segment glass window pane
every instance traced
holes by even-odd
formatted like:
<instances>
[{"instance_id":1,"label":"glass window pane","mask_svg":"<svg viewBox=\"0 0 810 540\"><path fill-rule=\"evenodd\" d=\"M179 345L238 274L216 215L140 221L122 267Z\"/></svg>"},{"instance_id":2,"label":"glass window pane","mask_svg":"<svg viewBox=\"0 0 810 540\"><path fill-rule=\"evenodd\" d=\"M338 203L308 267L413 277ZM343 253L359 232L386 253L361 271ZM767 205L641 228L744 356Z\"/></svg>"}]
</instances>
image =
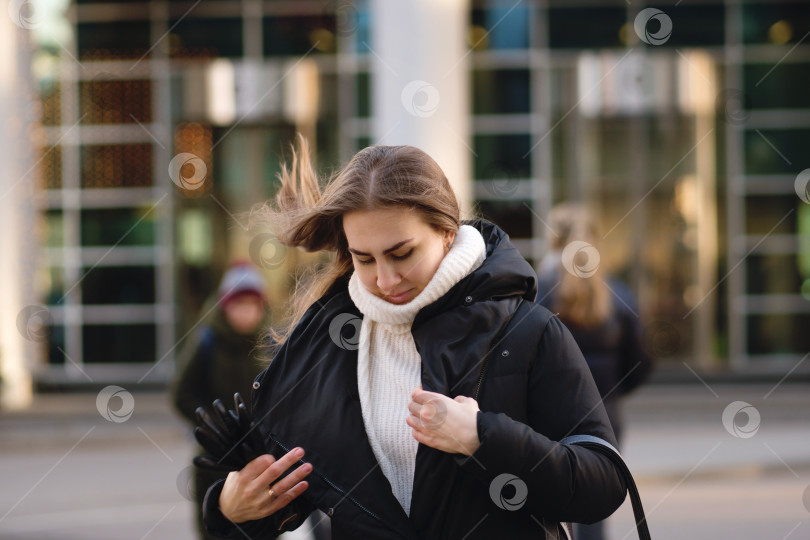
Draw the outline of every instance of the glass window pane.
<instances>
[{"instance_id":1,"label":"glass window pane","mask_svg":"<svg viewBox=\"0 0 810 540\"><path fill-rule=\"evenodd\" d=\"M98 266L92 269L86 268L82 271L84 276L81 282L82 292L82 303L87 304L151 304L155 302L155 269L149 266L111 267Z\"/></svg>"},{"instance_id":2,"label":"glass window pane","mask_svg":"<svg viewBox=\"0 0 810 540\"><path fill-rule=\"evenodd\" d=\"M468 37L469 46L476 50L495 49L524 49L529 47L529 11L526 6L496 1L484 2L492 7L481 9L473 9L472 14L472 24Z\"/></svg>"},{"instance_id":3,"label":"glass window pane","mask_svg":"<svg viewBox=\"0 0 810 540\"><path fill-rule=\"evenodd\" d=\"M787 174L794 175L810 166L810 154L807 150L807 142L810 138L810 129L762 129L760 130L746 131L744 139L745 171L748 174Z\"/></svg>"},{"instance_id":4,"label":"glass window pane","mask_svg":"<svg viewBox=\"0 0 810 540\"><path fill-rule=\"evenodd\" d=\"M85 188L127 187L144 187L152 185L152 144L134 144L132 145L86 145L81 148L81 185Z\"/></svg>"},{"instance_id":5,"label":"glass window pane","mask_svg":"<svg viewBox=\"0 0 810 540\"><path fill-rule=\"evenodd\" d=\"M62 210L47 210L44 214L42 235L44 239L43 246L51 248L58 247L62 247L63 243L63 215Z\"/></svg>"},{"instance_id":6,"label":"glass window pane","mask_svg":"<svg viewBox=\"0 0 810 540\"><path fill-rule=\"evenodd\" d=\"M627 15L626 6L618 5L609 7L567 8L551 8L548 11L549 43L551 48L603 48L624 46L621 37L622 28L625 24Z\"/></svg>"},{"instance_id":7,"label":"glass window pane","mask_svg":"<svg viewBox=\"0 0 810 540\"><path fill-rule=\"evenodd\" d=\"M797 230L797 217L796 210L798 205L803 204L795 195L780 195L776 196L762 195L747 196L745 200L746 222L746 234L751 235L784 234L794 234Z\"/></svg>"},{"instance_id":8,"label":"glass window pane","mask_svg":"<svg viewBox=\"0 0 810 540\"><path fill-rule=\"evenodd\" d=\"M370 75L366 71L357 73L356 81L357 89L356 98L357 116L363 118L370 116Z\"/></svg>"},{"instance_id":9,"label":"glass window pane","mask_svg":"<svg viewBox=\"0 0 810 540\"><path fill-rule=\"evenodd\" d=\"M60 189L62 186L62 146L54 146L52 147L41 147L38 149L40 154L38 165L39 172L44 189Z\"/></svg>"},{"instance_id":10,"label":"glass window pane","mask_svg":"<svg viewBox=\"0 0 810 540\"><path fill-rule=\"evenodd\" d=\"M53 365L63 365L66 361L64 352L66 347L65 342L65 331L63 325L53 325L49 327L49 333L47 343L47 354L48 364Z\"/></svg>"},{"instance_id":11,"label":"glass window pane","mask_svg":"<svg viewBox=\"0 0 810 540\"><path fill-rule=\"evenodd\" d=\"M499 114L528 113L530 109L530 75L528 70L478 70L472 72L473 114Z\"/></svg>"},{"instance_id":12,"label":"glass window pane","mask_svg":"<svg viewBox=\"0 0 810 540\"><path fill-rule=\"evenodd\" d=\"M671 47L692 46L696 47L718 45L723 45L725 40L725 10L723 4L708 4L690 5L679 3L675 5L670 4L650 5L664 12L670 19L672 23L672 32L670 36L661 46ZM648 24L648 31L655 33L660 29L660 24L651 20ZM635 31L631 27L629 31Z\"/></svg>"},{"instance_id":13,"label":"glass window pane","mask_svg":"<svg viewBox=\"0 0 810 540\"><path fill-rule=\"evenodd\" d=\"M516 177L529 178L531 174L530 150L531 146L531 139L529 135L476 135L472 138L476 157L474 163L474 178L481 179L491 178L493 168L513 170Z\"/></svg>"},{"instance_id":14,"label":"glass window pane","mask_svg":"<svg viewBox=\"0 0 810 540\"><path fill-rule=\"evenodd\" d=\"M805 355L810 348L810 334L807 330L810 326L810 314L799 314L791 313L784 314L751 315L747 317L748 343L748 350L750 354L768 354L791 353Z\"/></svg>"},{"instance_id":15,"label":"glass window pane","mask_svg":"<svg viewBox=\"0 0 810 540\"><path fill-rule=\"evenodd\" d=\"M65 289L63 267L47 267L41 269L37 274L40 284L38 288L46 305L60 305L64 303Z\"/></svg>"},{"instance_id":16,"label":"glass window pane","mask_svg":"<svg viewBox=\"0 0 810 540\"><path fill-rule=\"evenodd\" d=\"M142 123L148 123L152 121L151 103L151 82L146 80L115 80L114 75L109 78L101 78L91 81L82 81L79 86L82 123L87 124L113 124Z\"/></svg>"},{"instance_id":17,"label":"glass window pane","mask_svg":"<svg viewBox=\"0 0 810 540\"><path fill-rule=\"evenodd\" d=\"M156 329L154 324L138 324L136 325L87 325L83 327L83 363L150 363L156 360Z\"/></svg>"},{"instance_id":18,"label":"glass window pane","mask_svg":"<svg viewBox=\"0 0 810 540\"><path fill-rule=\"evenodd\" d=\"M802 279L799 270L796 254L786 254L784 255L751 255L746 259L747 285L747 293L752 294L800 294Z\"/></svg>"},{"instance_id":19,"label":"glass window pane","mask_svg":"<svg viewBox=\"0 0 810 540\"><path fill-rule=\"evenodd\" d=\"M201 19L186 18L179 21L170 19L169 24L172 29L170 37L170 53L172 57L239 57L243 55L242 19L236 18Z\"/></svg>"},{"instance_id":20,"label":"glass window pane","mask_svg":"<svg viewBox=\"0 0 810 540\"><path fill-rule=\"evenodd\" d=\"M272 17L266 17L263 22L264 36L264 52L265 56L290 55L303 55L312 50L312 52L333 53L336 47L336 25L335 16L322 16Z\"/></svg>"},{"instance_id":21,"label":"glass window pane","mask_svg":"<svg viewBox=\"0 0 810 540\"><path fill-rule=\"evenodd\" d=\"M745 83L745 107L749 109L759 109L810 108L810 93L805 85L797 82L810 80L810 63L792 63L784 62L774 69L773 64L748 64L743 67L743 75Z\"/></svg>"},{"instance_id":22,"label":"glass window pane","mask_svg":"<svg viewBox=\"0 0 810 540\"><path fill-rule=\"evenodd\" d=\"M133 245L151 245L155 243L155 210L150 207L141 207L139 208L125 208L85 210L81 211L81 241L83 246L116 245L124 246Z\"/></svg>"},{"instance_id":23,"label":"glass window pane","mask_svg":"<svg viewBox=\"0 0 810 540\"><path fill-rule=\"evenodd\" d=\"M532 235L532 215L527 201L511 200L481 201L477 202L482 217L498 225L513 238L530 238Z\"/></svg>"},{"instance_id":24,"label":"glass window pane","mask_svg":"<svg viewBox=\"0 0 810 540\"><path fill-rule=\"evenodd\" d=\"M805 2L784 3L764 2L762 3L743 3L743 39L745 43L763 43L786 44L798 43L810 29L810 10Z\"/></svg>"},{"instance_id":25,"label":"glass window pane","mask_svg":"<svg viewBox=\"0 0 810 540\"><path fill-rule=\"evenodd\" d=\"M150 39L150 25L148 20L142 21L116 21L112 23L78 23L76 32L79 56L79 60L98 60L118 58L139 58L147 53L151 46Z\"/></svg>"}]
</instances>

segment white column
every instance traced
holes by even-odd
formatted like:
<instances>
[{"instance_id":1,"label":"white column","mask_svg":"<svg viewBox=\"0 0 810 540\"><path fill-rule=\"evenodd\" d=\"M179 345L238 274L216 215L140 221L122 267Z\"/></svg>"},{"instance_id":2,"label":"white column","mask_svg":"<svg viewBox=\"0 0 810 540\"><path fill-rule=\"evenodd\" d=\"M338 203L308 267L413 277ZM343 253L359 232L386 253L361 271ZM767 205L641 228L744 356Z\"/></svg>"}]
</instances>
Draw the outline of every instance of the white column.
<instances>
[{"instance_id":1,"label":"white column","mask_svg":"<svg viewBox=\"0 0 810 540\"><path fill-rule=\"evenodd\" d=\"M359 46L361 51L370 52L372 95L372 137L374 143L387 145L408 144L426 151L442 167L454 190L461 206L462 218L467 217L472 203L472 172L473 155L470 126L469 48L466 37L469 24L469 0L376 0L371 3L371 43Z\"/></svg>"},{"instance_id":2,"label":"white column","mask_svg":"<svg viewBox=\"0 0 810 540\"><path fill-rule=\"evenodd\" d=\"M25 306L31 303L32 271L29 264L37 245L35 236L31 230L32 198L37 171L31 170L28 122L25 113L28 104L30 85L23 74L27 73L29 59L23 45L28 38L27 31L15 24L9 16L0 16L0 120L0 163L4 164L0 172L0 375L2 379L0 390L0 408L7 409L23 408L30 404L32 396L31 376L25 359L34 351L34 343L41 340L41 334L36 322L49 318L41 309ZM22 336L25 332L29 337L29 342Z\"/></svg>"}]
</instances>

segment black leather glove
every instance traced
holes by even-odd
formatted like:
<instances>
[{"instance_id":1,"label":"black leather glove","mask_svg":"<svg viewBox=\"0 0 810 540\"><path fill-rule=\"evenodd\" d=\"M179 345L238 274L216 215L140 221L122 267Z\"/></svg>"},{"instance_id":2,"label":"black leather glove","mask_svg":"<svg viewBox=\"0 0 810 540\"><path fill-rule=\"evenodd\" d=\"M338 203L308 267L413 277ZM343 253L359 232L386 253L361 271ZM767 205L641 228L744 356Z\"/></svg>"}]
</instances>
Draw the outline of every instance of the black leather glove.
<instances>
[{"instance_id":1,"label":"black leather glove","mask_svg":"<svg viewBox=\"0 0 810 540\"><path fill-rule=\"evenodd\" d=\"M195 438L211 456L196 456L193 460L194 466L219 471L229 471L240 470L249 462L266 452L264 443L257 425L252 419L249 411L241 395L237 391L234 395L235 410L228 410L219 398L212 403L216 419L200 406L194 411L199 425L193 429Z\"/></svg>"}]
</instances>

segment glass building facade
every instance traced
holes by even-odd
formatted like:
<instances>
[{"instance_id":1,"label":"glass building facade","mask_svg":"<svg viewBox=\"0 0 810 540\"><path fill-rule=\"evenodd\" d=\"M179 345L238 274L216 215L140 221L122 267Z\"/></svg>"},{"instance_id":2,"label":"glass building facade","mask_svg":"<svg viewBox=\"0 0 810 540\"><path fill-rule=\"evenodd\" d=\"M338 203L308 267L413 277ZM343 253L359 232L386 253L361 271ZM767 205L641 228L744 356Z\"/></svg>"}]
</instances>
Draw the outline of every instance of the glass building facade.
<instances>
[{"instance_id":1,"label":"glass building facade","mask_svg":"<svg viewBox=\"0 0 810 540\"><path fill-rule=\"evenodd\" d=\"M795 179L810 163L810 40L810 2L662 2L641 6L620 1L471 1L469 5L471 128L469 139L473 192L478 213L504 227L525 257L537 267L546 250L546 216L551 206L566 199L588 202L594 209L601 229L600 264L629 282L638 295L645 342L660 362L750 372L785 372L810 350L810 205L797 196ZM228 259L281 248L258 245L245 230L247 209L274 194L279 165L296 130L311 138L323 173L375 141L372 131L372 10L366 2L247 0L78 2L64 6L64 33L38 39L33 62L41 102L39 154L41 219L39 289L54 322L38 375L42 381L83 381L78 365L97 380L166 382L178 344L192 330ZM260 256L277 306L283 302L297 264L314 257L291 253ZM642 7L653 8L671 20L672 32L662 43L654 40L666 28L652 19L640 35L634 25ZM178 154L194 155L199 185L185 186L169 173L189 164L173 161Z\"/></svg>"}]
</instances>

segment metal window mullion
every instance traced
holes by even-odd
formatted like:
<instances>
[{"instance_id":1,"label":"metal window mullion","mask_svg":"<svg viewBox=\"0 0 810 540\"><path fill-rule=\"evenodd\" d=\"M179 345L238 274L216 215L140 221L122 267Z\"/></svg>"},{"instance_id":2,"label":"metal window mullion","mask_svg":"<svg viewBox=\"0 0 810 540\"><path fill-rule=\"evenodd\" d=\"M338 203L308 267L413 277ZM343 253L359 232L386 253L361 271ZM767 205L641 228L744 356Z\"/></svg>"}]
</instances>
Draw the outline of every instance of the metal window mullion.
<instances>
[{"instance_id":1,"label":"metal window mullion","mask_svg":"<svg viewBox=\"0 0 810 540\"><path fill-rule=\"evenodd\" d=\"M156 196L161 193L155 202L160 201L153 210L156 214L155 229L155 279L156 295L155 315L156 337L155 358L156 362L175 346L174 312L176 308L174 274L174 210L173 185L168 176L168 166L173 150L171 130L170 92L171 74L168 44L163 42L152 50L150 62L150 77L153 90L151 94L153 115L152 125L155 129L153 147L153 182ZM165 1L152 3L150 31L152 42L157 43L169 30L169 3ZM173 362L164 362L150 374L166 380L173 370Z\"/></svg>"}]
</instances>

